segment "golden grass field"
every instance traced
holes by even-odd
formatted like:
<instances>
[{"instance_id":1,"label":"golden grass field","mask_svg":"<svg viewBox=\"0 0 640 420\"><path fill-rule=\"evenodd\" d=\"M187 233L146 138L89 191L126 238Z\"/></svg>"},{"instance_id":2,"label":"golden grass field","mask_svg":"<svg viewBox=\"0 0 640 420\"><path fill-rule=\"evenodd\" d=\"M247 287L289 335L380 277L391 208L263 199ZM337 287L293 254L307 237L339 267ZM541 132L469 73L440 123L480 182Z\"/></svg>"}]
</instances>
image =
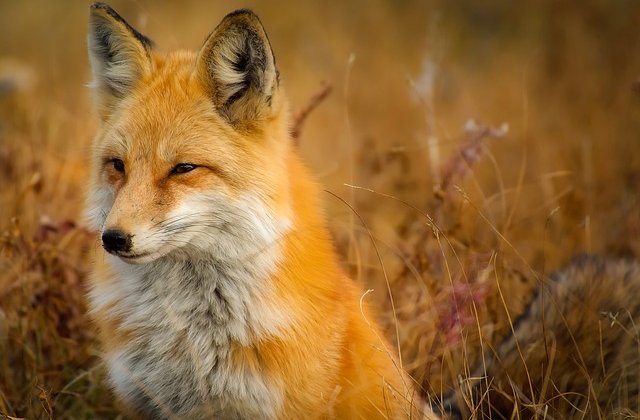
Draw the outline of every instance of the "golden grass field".
<instances>
[{"instance_id":1,"label":"golden grass field","mask_svg":"<svg viewBox=\"0 0 640 420\"><path fill-rule=\"evenodd\" d=\"M578 253L638 257L640 248L640 3L628 0L494 2L361 0L348 2L222 1L151 2L118 0L110 5L164 50L198 48L223 15L237 7L252 7L267 28L293 111L302 109L325 82L333 91L307 118L300 139L300 151L326 189L325 202L335 240L351 276L372 292L364 296L378 306L391 343L400 344L404 365L435 399L447 392L480 356L480 343L495 343L510 329L510 320L520 314L539 280ZM84 294L97 234L85 230L82 213L91 138L97 124L87 83L90 76L86 47L88 1L6 1L0 1L0 418L112 418L118 416L111 395L102 382L103 374L95 328L87 318Z\"/></svg>"}]
</instances>

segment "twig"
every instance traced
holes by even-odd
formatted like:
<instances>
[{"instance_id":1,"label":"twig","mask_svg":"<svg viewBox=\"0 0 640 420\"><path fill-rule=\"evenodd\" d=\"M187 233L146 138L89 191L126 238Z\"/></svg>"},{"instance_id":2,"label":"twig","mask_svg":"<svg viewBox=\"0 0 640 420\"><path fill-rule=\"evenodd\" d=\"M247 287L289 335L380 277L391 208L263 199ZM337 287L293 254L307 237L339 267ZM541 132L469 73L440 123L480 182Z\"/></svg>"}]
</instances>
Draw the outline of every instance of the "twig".
<instances>
[{"instance_id":1,"label":"twig","mask_svg":"<svg viewBox=\"0 0 640 420\"><path fill-rule=\"evenodd\" d=\"M477 123L470 119L465 125L465 132L467 139L460 148L441 168L441 182L439 192L442 194L449 190L456 178L463 178L467 172L482 155L482 147L484 138L491 138L498 139L504 137L508 130L508 126L504 124L498 129L491 128Z\"/></svg>"},{"instance_id":2,"label":"twig","mask_svg":"<svg viewBox=\"0 0 640 420\"><path fill-rule=\"evenodd\" d=\"M311 97L306 106L297 112L295 114L293 119L294 123L291 131L291 135L296 145L299 144L299 140L303 126L309 114L325 100L332 91L333 87L329 84L323 83L323 84L319 91Z\"/></svg>"}]
</instances>

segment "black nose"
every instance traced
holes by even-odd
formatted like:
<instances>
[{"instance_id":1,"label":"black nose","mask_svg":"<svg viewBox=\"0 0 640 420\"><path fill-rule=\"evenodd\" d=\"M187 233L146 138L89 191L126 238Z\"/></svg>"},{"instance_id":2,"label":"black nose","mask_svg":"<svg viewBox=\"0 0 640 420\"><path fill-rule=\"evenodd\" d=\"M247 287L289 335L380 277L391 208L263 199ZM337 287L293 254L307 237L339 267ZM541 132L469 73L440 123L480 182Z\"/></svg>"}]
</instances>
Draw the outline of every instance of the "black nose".
<instances>
[{"instance_id":1,"label":"black nose","mask_svg":"<svg viewBox=\"0 0 640 420\"><path fill-rule=\"evenodd\" d=\"M115 229L109 229L104 231L102 235L102 241L104 249L111 253L126 252L130 250L131 246L131 240L130 236L119 230Z\"/></svg>"}]
</instances>

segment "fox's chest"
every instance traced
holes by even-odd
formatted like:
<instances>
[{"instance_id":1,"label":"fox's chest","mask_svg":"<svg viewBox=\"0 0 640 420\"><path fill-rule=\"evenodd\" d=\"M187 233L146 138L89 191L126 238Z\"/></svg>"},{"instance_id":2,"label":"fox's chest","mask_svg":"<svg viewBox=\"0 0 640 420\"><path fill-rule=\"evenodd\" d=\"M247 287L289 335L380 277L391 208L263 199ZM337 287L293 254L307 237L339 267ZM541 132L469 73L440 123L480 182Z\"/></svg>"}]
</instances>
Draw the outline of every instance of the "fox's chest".
<instances>
[{"instance_id":1,"label":"fox's chest","mask_svg":"<svg viewBox=\"0 0 640 420\"><path fill-rule=\"evenodd\" d=\"M265 321L278 323L265 315L260 324L255 320L261 304L237 283L233 284L212 270L207 277L190 275L168 279L138 275L118 278L111 282L102 283L92 291L91 298L94 309L101 309L120 319L120 328L129 334L126 344L110 350L107 359L109 378L116 394L128 406L150 418L184 417L193 418L274 418L283 402L281 393L268 376L258 367L243 366L234 357L233 346L247 345L258 338Z\"/></svg>"},{"instance_id":2,"label":"fox's chest","mask_svg":"<svg viewBox=\"0 0 640 420\"><path fill-rule=\"evenodd\" d=\"M227 418L262 419L275 418L281 404L281 396L275 392L268 379L257 372L246 371L230 362L230 356L227 352L219 350L202 358L196 356L198 349L188 347L194 344L185 342L183 348L173 354L164 354L148 348L127 349L110 354L108 358L109 377L116 394L127 404L146 418Z\"/></svg>"}]
</instances>

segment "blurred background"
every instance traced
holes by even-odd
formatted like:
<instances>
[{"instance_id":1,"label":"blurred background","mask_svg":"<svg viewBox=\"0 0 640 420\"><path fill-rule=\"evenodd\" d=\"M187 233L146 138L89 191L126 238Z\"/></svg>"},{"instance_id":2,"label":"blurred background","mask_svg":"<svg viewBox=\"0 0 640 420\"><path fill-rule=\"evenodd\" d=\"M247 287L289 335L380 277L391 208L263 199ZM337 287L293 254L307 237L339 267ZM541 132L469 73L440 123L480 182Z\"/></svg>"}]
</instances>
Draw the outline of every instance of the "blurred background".
<instances>
[{"instance_id":1,"label":"blurred background","mask_svg":"<svg viewBox=\"0 0 640 420\"><path fill-rule=\"evenodd\" d=\"M441 395L477 356L476 340L495 340L504 335L508 316L518 316L539 279L579 253L637 256L640 251L640 62L639 2L631 0L486 2L365 0L344 2L228 1L151 2L118 0L110 3L128 22L156 42L158 50L197 49L225 14L243 6L257 11L270 37L293 113L305 107L312 96L328 84L333 92L307 117L299 140L301 153L328 192L325 201L330 224L347 269L371 294L392 342L400 344L406 366L431 394ZM112 400L101 384L100 352L84 304L85 282L97 237L83 227L82 211L91 138L97 125L87 84L90 77L86 48L88 1L17 1L0 0L0 372L0 414L33 418L51 414L69 417L115 416ZM498 283L503 285L506 301L495 298Z\"/></svg>"}]
</instances>

